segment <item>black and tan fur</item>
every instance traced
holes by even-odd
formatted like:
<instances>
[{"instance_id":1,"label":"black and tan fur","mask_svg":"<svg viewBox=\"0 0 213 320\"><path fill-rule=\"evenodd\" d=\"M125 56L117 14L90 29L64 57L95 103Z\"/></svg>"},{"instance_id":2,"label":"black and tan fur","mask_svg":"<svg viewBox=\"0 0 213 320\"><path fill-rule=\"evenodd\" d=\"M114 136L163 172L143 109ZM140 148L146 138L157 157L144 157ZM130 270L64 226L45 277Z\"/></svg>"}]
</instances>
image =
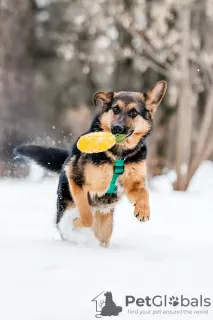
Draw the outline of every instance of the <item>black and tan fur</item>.
<instances>
[{"instance_id":1,"label":"black and tan fur","mask_svg":"<svg viewBox=\"0 0 213 320\"><path fill-rule=\"evenodd\" d=\"M64 149L48 148L37 146L28 145L21 146L16 149L16 153L32 158L41 165L49 169L60 173L58 192L56 223L58 227L66 209L72 207L77 207L79 212L79 217L73 221L74 227L92 227L96 237L102 246L108 246L112 232L113 224L113 217L114 207L124 192L135 207L134 214L139 221L148 221L150 216L149 197L145 184L147 147L146 146L146 138L150 135L153 125L153 115L158 105L161 101L166 91L166 82L160 80L149 92L144 94L135 92L97 92L94 96L94 104L101 109L93 121L90 128L86 133L98 131L106 131L116 133L125 133L130 135L124 142L114 145L109 151L93 154L85 154L78 150L76 142L70 152ZM116 194L105 194L108 188L113 174L113 164L116 159L125 159L125 171L118 179L118 186Z\"/></svg>"}]
</instances>

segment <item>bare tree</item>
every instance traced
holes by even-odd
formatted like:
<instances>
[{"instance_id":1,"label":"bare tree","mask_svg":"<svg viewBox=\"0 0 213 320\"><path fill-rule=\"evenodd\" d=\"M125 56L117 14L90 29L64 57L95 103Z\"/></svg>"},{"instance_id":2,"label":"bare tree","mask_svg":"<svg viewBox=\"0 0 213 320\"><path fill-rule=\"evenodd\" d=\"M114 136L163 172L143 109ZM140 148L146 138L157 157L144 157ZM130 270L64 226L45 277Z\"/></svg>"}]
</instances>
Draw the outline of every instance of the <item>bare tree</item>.
<instances>
[{"instance_id":1,"label":"bare tree","mask_svg":"<svg viewBox=\"0 0 213 320\"><path fill-rule=\"evenodd\" d=\"M1 148L0 153L1 159L9 159L12 147L30 132L32 132L33 120L35 117L33 106L33 71L31 50L33 41L33 19L31 7L31 2L27 0L19 0L18 6L15 0L9 1L1 1L0 4L0 146Z\"/></svg>"},{"instance_id":2,"label":"bare tree","mask_svg":"<svg viewBox=\"0 0 213 320\"><path fill-rule=\"evenodd\" d=\"M179 100L177 114L177 129L176 152L176 167L177 179L175 184L175 188L182 191L185 187L185 181L187 173L187 168L190 158L191 154L192 132L192 103L190 98L191 92L191 84L190 73L189 56L191 44L190 38L191 24L191 3L183 1L183 2L179 9L180 11L179 16L180 14L181 37L182 41L181 45L180 64L180 83Z\"/></svg>"}]
</instances>

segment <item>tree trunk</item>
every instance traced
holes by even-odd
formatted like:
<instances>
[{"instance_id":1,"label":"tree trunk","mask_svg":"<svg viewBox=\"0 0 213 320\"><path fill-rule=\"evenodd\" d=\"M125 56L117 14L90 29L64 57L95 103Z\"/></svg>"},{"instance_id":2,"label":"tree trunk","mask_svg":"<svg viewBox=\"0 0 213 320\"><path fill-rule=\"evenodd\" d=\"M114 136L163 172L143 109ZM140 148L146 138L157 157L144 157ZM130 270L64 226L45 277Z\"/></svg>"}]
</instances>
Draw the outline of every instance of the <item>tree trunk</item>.
<instances>
[{"instance_id":1,"label":"tree trunk","mask_svg":"<svg viewBox=\"0 0 213 320\"><path fill-rule=\"evenodd\" d=\"M203 160L208 159L213 151L213 142L210 134L212 121L213 117L213 86L209 94L206 105L204 114L200 128L198 136L198 141L195 147L195 152L192 158L192 159L188 172L186 184L187 188L189 184L191 179L196 171ZM208 137L209 135L209 139L208 141Z\"/></svg>"},{"instance_id":2,"label":"tree trunk","mask_svg":"<svg viewBox=\"0 0 213 320\"><path fill-rule=\"evenodd\" d=\"M182 8L180 8L180 22L182 29L182 46L180 58L181 77L179 102L177 116L177 129L176 152L176 164L177 180L174 187L178 190L185 190L186 178L187 172L187 168L189 163L191 151L192 129L192 105L190 101L190 94L191 90L190 83L190 75L189 56L191 39L190 38L190 33L191 11L190 4L184 4Z\"/></svg>"},{"instance_id":3,"label":"tree trunk","mask_svg":"<svg viewBox=\"0 0 213 320\"><path fill-rule=\"evenodd\" d=\"M5 161L9 159L13 145L25 137L26 138L31 129L32 123L30 120L34 116L33 111L33 75L32 60L30 56L31 45L33 42L33 34L32 30L33 22L31 3L29 0L20 0L17 5L17 0L11 0L0 3L0 158Z\"/></svg>"}]
</instances>

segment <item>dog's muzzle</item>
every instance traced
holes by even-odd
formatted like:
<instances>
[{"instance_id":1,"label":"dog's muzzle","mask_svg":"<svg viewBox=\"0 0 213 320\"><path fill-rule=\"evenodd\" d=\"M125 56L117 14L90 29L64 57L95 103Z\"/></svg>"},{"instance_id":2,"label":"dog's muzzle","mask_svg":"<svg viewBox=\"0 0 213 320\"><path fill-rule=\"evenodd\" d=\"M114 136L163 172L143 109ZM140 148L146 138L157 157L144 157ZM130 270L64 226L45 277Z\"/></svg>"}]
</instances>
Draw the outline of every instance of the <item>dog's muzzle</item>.
<instances>
[{"instance_id":1,"label":"dog's muzzle","mask_svg":"<svg viewBox=\"0 0 213 320\"><path fill-rule=\"evenodd\" d=\"M124 125L120 124L115 124L117 125L113 125L111 128L112 135L113 134L124 134L126 133L126 129Z\"/></svg>"}]
</instances>

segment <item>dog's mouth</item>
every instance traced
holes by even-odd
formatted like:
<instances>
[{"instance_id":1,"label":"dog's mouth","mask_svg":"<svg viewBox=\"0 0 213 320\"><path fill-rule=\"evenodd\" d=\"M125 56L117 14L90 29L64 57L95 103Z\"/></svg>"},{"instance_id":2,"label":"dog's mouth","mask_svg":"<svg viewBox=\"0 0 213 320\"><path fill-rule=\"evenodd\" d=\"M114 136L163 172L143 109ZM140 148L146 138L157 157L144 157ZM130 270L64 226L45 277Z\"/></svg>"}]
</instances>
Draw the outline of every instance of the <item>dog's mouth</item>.
<instances>
[{"instance_id":1,"label":"dog's mouth","mask_svg":"<svg viewBox=\"0 0 213 320\"><path fill-rule=\"evenodd\" d=\"M120 143L125 142L126 139L131 136L131 134L135 131L133 130L130 131L126 134L115 134L116 143Z\"/></svg>"},{"instance_id":2,"label":"dog's mouth","mask_svg":"<svg viewBox=\"0 0 213 320\"><path fill-rule=\"evenodd\" d=\"M134 130L131 130L127 133L126 138L127 138L131 136L133 134Z\"/></svg>"}]
</instances>

